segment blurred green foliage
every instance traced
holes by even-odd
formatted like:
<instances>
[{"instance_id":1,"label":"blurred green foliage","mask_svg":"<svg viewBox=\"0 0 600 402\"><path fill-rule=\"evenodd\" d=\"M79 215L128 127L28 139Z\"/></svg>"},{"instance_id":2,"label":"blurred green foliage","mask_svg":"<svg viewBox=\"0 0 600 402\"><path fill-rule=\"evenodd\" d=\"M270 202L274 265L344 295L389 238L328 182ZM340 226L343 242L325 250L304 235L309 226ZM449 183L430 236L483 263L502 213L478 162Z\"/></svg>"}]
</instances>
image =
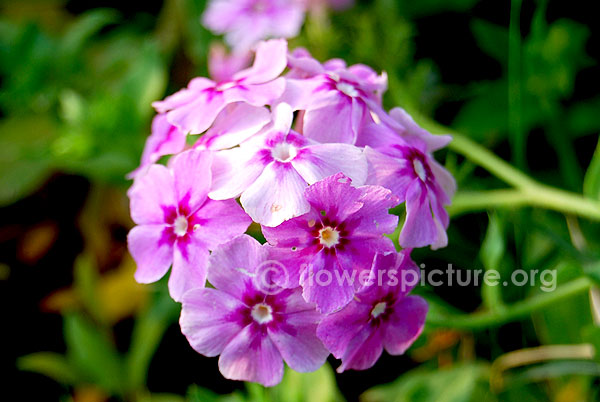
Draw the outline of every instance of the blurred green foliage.
<instances>
[{"instance_id":1,"label":"blurred green foliage","mask_svg":"<svg viewBox=\"0 0 600 402\"><path fill-rule=\"evenodd\" d=\"M29 1L8 4L0 18L0 117L0 205L8 205L34 192L54 171L84 175L96 188L126 187L125 175L137 166L153 113L150 103L185 85L196 74L206 75L206 59L211 36L199 23L205 0L166 0L157 18L147 16L126 20L115 10L95 9L74 17L63 11L61 2L46 2L54 20L27 13ZM480 18L470 18L469 27L479 50L502 68L498 79L457 84L444 82L440 67L431 59L415 59L419 19L448 12L469 14L477 0L432 0L422 1L366 0L326 21L309 17L300 36L290 41L291 46L305 46L318 58L342 57L352 63L366 63L389 74L390 89L384 100L387 107L399 105L431 118L443 105L460 103L451 123L453 129L490 149L507 150L516 165L535 179L600 201L600 93L589 99L574 98L578 72L598 63L586 54L590 28L571 19L547 20L547 1L532 1L535 10L531 21L508 21L502 26ZM467 314L459 308L463 290L440 294L430 287L417 289L430 303L429 322L424 335L408 353L423 363L391 383L375 387L363 394L364 401L505 401L592 400L598 398L599 352L593 359L561 361L550 355L536 365L516 366L501 374L502 387L491 389L493 364L508 351L498 328L509 321L519 322L520 347L591 344L600 350L600 333L587 288L564 297L559 303L545 304L552 294L541 292L539 277L533 286L484 287ZM21 357L18 362L19 369L41 373L70 388L97 386L108 396L144 401L343 401L333 372L328 365L314 373L300 374L287 370L282 384L269 390L249 383L246 390L220 396L202 387L210 384L191 385L186 396L150 393L145 383L149 365L166 329L177 321L179 307L166 296L163 282L152 287L149 304L136 313L129 351L121 354L114 345L114 329L100 307L98 268L89 256L81 256L74 265L75 291L81 304L63 311L66 354L40 352ZM508 208L486 208L488 213L453 219L449 231L450 246L442 251L414 250L414 260L450 263L460 269L498 270L505 281L515 269L535 270L556 269L558 287L586 277L600 285L600 228L597 222L543 210L507 204ZM457 151L444 151L437 155L458 180L459 194L498 188L502 181L481 171ZM556 168L537 168L523 156L535 154L542 148L545 162L556 160ZM575 144L582 139L597 146L591 160L583 160ZM518 304L541 306L515 317L509 315ZM544 146L531 141L532 132L541 132ZM468 321L483 312L487 321ZM521 1L511 1L513 11L518 11Z\"/></svg>"}]
</instances>

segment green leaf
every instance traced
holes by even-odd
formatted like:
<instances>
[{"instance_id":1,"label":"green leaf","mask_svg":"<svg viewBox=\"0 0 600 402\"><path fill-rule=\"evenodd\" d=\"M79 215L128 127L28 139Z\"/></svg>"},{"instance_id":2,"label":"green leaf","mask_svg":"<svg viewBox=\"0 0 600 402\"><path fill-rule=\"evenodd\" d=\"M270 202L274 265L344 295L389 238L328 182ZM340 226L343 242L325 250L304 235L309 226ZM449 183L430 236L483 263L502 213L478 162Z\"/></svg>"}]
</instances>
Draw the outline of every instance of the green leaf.
<instances>
[{"instance_id":1,"label":"green leaf","mask_svg":"<svg viewBox=\"0 0 600 402\"><path fill-rule=\"evenodd\" d=\"M525 384L532 382L537 382L546 381L571 375L584 376L582 375L596 376L600 376L600 364L592 361L556 361L545 363L535 367L524 370L518 374L511 377L509 386L516 384L518 385Z\"/></svg>"},{"instance_id":2,"label":"green leaf","mask_svg":"<svg viewBox=\"0 0 600 402\"><path fill-rule=\"evenodd\" d=\"M64 317L64 333L68 356L80 373L84 376L85 380L99 386L110 393L120 394L124 388L125 378L120 358L113 344L91 322L80 315L71 314Z\"/></svg>"},{"instance_id":3,"label":"green leaf","mask_svg":"<svg viewBox=\"0 0 600 402\"><path fill-rule=\"evenodd\" d=\"M116 11L111 9L95 9L81 15L67 30L61 40L61 51L63 57L72 57L82 50L86 43L90 38L104 27L118 20L118 15Z\"/></svg>"},{"instance_id":4,"label":"green leaf","mask_svg":"<svg viewBox=\"0 0 600 402\"><path fill-rule=\"evenodd\" d=\"M241 392L237 391L231 394L224 395L220 395L213 392L205 388L200 387L196 385L193 385L188 388L187 394L185 398L186 402L247 402L260 402L258 401L244 396ZM260 387L258 384L256 387Z\"/></svg>"},{"instance_id":5,"label":"green leaf","mask_svg":"<svg viewBox=\"0 0 600 402\"><path fill-rule=\"evenodd\" d=\"M496 142L505 138L508 128L508 115L507 84L504 80L492 82L482 82L478 83L474 90L474 95L460 110L453 123L453 126L469 135L474 140L488 144Z\"/></svg>"},{"instance_id":6,"label":"green leaf","mask_svg":"<svg viewBox=\"0 0 600 402\"><path fill-rule=\"evenodd\" d=\"M583 186L583 191L585 196L595 199L600 200L600 138L599 138L597 146L591 161L587 170L585 174Z\"/></svg>"},{"instance_id":7,"label":"green leaf","mask_svg":"<svg viewBox=\"0 0 600 402\"><path fill-rule=\"evenodd\" d=\"M480 258L487 272L488 271L500 271L500 263L505 253L506 246L505 241L505 237L497 214L490 214L489 219L489 223L486 235L480 250ZM503 305L503 301L500 286L488 286L484 283L482 290L482 298L486 306L493 310L498 308Z\"/></svg>"},{"instance_id":8,"label":"green leaf","mask_svg":"<svg viewBox=\"0 0 600 402\"><path fill-rule=\"evenodd\" d=\"M162 292L153 301L148 310L143 313L136 321L134 328L129 352L126 359L126 365L129 381L128 388L134 390L142 387L145 383L149 365L153 355L161 340L164 333L170 324L177 321L180 310L180 305L172 300L166 292Z\"/></svg>"},{"instance_id":9,"label":"green leaf","mask_svg":"<svg viewBox=\"0 0 600 402\"><path fill-rule=\"evenodd\" d=\"M500 266L500 263L505 252L506 245L505 244L505 237L497 214L493 213L489 215L489 223L486 235L480 250L480 258L484 266L488 270L498 270Z\"/></svg>"},{"instance_id":10,"label":"green leaf","mask_svg":"<svg viewBox=\"0 0 600 402\"><path fill-rule=\"evenodd\" d=\"M600 131L600 119L598 119L598 112L600 109L600 97L598 97L593 99L582 101L570 107L567 112L567 126L570 133L574 136L588 135Z\"/></svg>"},{"instance_id":11,"label":"green leaf","mask_svg":"<svg viewBox=\"0 0 600 402\"><path fill-rule=\"evenodd\" d=\"M96 321L101 322L102 320L102 315L100 311L100 304L97 292L98 274L91 255L81 254L83 255L78 256L74 264L74 287L85 308L93 317Z\"/></svg>"},{"instance_id":12,"label":"green leaf","mask_svg":"<svg viewBox=\"0 0 600 402\"><path fill-rule=\"evenodd\" d=\"M48 150L50 141L54 134L55 129L54 125L47 116L32 116L28 118L23 117L3 120L0 124L0 205L6 205L28 195L40 186L50 175L53 164Z\"/></svg>"},{"instance_id":13,"label":"green leaf","mask_svg":"<svg viewBox=\"0 0 600 402\"><path fill-rule=\"evenodd\" d=\"M597 286L600 286L600 261L596 261L591 263L584 266L584 272L589 278L595 282Z\"/></svg>"},{"instance_id":14,"label":"green leaf","mask_svg":"<svg viewBox=\"0 0 600 402\"><path fill-rule=\"evenodd\" d=\"M188 389L186 397L186 402L219 402L221 396L205 388L200 387L196 385L191 385Z\"/></svg>"},{"instance_id":15,"label":"green leaf","mask_svg":"<svg viewBox=\"0 0 600 402\"><path fill-rule=\"evenodd\" d=\"M536 30L527 38L524 48L524 66L527 92L532 96L534 100L547 102L553 99L558 99L570 95L573 89L576 72L581 68L590 64L590 60L586 53L585 46L590 30L585 26L568 19L561 19L546 28Z\"/></svg>"},{"instance_id":16,"label":"green leaf","mask_svg":"<svg viewBox=\"0 0 600 402\"><path fill-rule=\"evenodd\" d=\"M575 344L583 342L583 329L593 323L588 291L571 297L563 303L556 303L549 307L543 309L533 316L535 328L540 344ZM557 287L583 275L582 268L579 264L568 261L563 261L554 267L548 267L556 270L556 281ZM542 293L541 288L534 291L537 293ZM551 282L550 278L546 278L546 281Z\"/></svg>"},{"instance_id":17,"label":"green leaf","mask_svg":"<svg viewBox=\"0 0 600 402\"><path fill-rule=\"evenodd\" d=\"M281 383L273 388L269 389L269 393L271 401L302 402L330 402L343 401L344 399L337 388L334 372L327 363L315 372L305 373L299 373L286 367L284 377Z\"/></svg>"},{"instance_id":18,"label":"green leaf","mask_svg":"<svg viewBox=\"0 0 600 402\"><path fill-rule=\"evenodd\" d=\"M480 48L489 55L499 61L504 65L507 65L508 51L508 30L504 27L479 19L474 19L471 24L471 29Z\"/></svg>"},{"instance_id":19,"label":"green leaf","mask_svg":"<svg viewBox=\"0 0 600 402\"><path fill-rule=\"evenodd\" d=\"M595 361L600 363L600 326L592 325L587 326L583 330L583 340L593 345L595 349Z\"/></svg>"},{"instance_id":20,"label":"green leaf","mask_svg":"<svg viewBox=\"0 0 600 402\"><path fill-rule=\"evenodd\" d=\"M77 371L63 355L51 352L40 352L20 357L17 361L17 366L19 370L34 372L44 375L62 384L69 385L75 385L81 382L82 380Z\"/></svg>"},{"instance_id":21,"label":"green leaf","mask_svg":"<svg viewBox=\"0 0 600 402\"><path fill-rule=\"evenodd\" d=\"M393 383L372 388L362 395L361 400L365 402L467 402L484 400L489 401L494 401L496 397L488 390L489 365L481 363L458 364L448 369L438 369L432 370L420 368L407 372Z\"/></svg>"}]
</instances>

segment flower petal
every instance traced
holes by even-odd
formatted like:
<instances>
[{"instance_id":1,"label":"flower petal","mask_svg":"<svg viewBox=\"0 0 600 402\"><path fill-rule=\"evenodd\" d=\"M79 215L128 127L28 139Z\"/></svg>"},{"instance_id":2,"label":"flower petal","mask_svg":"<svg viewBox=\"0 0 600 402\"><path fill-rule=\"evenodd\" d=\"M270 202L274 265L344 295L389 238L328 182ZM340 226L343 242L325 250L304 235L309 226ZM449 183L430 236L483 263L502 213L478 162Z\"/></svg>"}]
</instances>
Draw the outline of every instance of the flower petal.
<instances>
[{"instance_id":1,"label":"flower petal","mask_svg":"<svg viewBox=\"0 0 600 402\"><path fill-rule=\"evenodd\" d=\"M248 51L228 53L226 47L221 44L214 43L210 45L208 61L208 68L209 74L214 81L221 82L231 80L234 74L247 67L250 65L252 53Z\"/></svg>"},{"instance_id":2,"label":"flower petal","mask_svg":"<svg viewBox=\"0 0 600 402\"><path fill-rule=\"evenodd\" d=\"M362 196L362 191L352 186L351 179L346 176L342 173L337 173L313 184L305 190L305 194L306 198L313 208L323 214L328 218L340 222L358 211L362 206L360 199Z\"/></svg>"},{"instance_id":3,"label":"flower petal","mask_svg":"<svg viewBox=\"0 0 600 402\"><path fill-rule=\"evenodd\" d=\"M414 248L423 247L435 242L439 231L434 221L426 187L420 180L414 180L412 184L408 187L406 198L406 219L400 234L399 241L400 245L405 248Z\"/></svg>"},{"instance_id":4,"label":"flower petal","mask_svg":"<svg viewBox=\"0 0 600 402\"><path fill-rule=\"evenodd\" d=\"M273 80L279 76L287 66L287 41L283 39L275 39L261 42L257 45L255 58L252 66L248 69L241 71L234 76L234 79L239 80L243 79L245 84L258 84L267 82Z\"/></svg>"},{"instance_id":5,"label":"flower petal","mask_svg":"<svg viewBox=\"0 0 600 402\"><path fill-rule=\"evenodd\" d=\"M200 134L207 130L213 123L220 112L224 109L227 104L224 99L223 93L217 91L212 89L207 90L197 93L193 100L188 103L179 106L168 112L167 117L170 122L178 127L183 131L193 134Z\"/></svg>"},{"instance_id":6,"label":"flower petal","mask_svg":"<svg viewBox=\"0 0 600 402\"><path fill-rule=\"evenodd\" d=\"M234 87L224 92L224 95L228 103L239 101L243 101L255 106L262 106L272 103L281 96L285 89L286 82L284 78L278 78L265 84L255 84L247 86L243 86Z\"/></svg>"},{"instance_id":7,"label":"flower petal","mask_svg":"<svg viewBox=\"0 0 600 402\"><path fill-rule=\"evenodd\" d=\"M188 104L198 97L201 91L208 88L214 87L215 83L207 78L198 77L191 80L187 87L165 98L164 100L153 102L152 106L160 113L164 113L168 111L182 106Z\"/></svg>"},{"instance_id":8,"label":"flower petal","mask_svg":"<svg viewBox=\"0 0 600 402\"><path fill-rule=\"evenodd\" d=\"M360 220L360 222L354 231L354 234L373 235L388 233L393 233L398 224L398 217L389 213L389 209L399 204L399 199L387 189L380 186L364 186L359 188L363 192L360 201L363 205L352 218Z\"/></svg>"},{"instance_id":9,"label":"flower petal","mask_svg":"<svg viewBox=\"0 0 600 402\"><path fill-rule=\"evenodd\" d=\"M236 336L243 327L238 321L229 319L230 313L244 307L243 304L232 296L214 289L207 288L189 290L182 299L182 310L179 322L183 333L192 347L200 354L210 357L219 355L230 341Z\"/></svg>"},{"instance_id":10,"label":"flower petal","mask_svg":"<svg viewBox=\"0 0 600 402\"><path fill-rule=\"evenodd\" d=\"M360 332L356 337L352 339L347 348L345 353L342 357L342 364L336 371L340 373L348 369L361 370L365 370L373 366L377 361L381 355L383 350L382 331L372 329L367 327Z\"/></svg>"},{"instance_id":11,"label":"flower petal","mask_svg":"<svg viewBox=\"0 0 600 402\"><path fill-rule=\"evenodd\" d=\"M136 226L128 233L128 248L137 266L136 272L134 276L137 282L142 283L150 283L155 282L165 275L172 263L173 259L173 247L170 243L163 241L163 235L164 225L143 225Z\"/></svg>"},{"instance_id":12,"label":"flower petal","mask_svg":"<svg viewBox=\"0 0 600 402\"><path fill-rule=\"evenodd\" d=\"M155 162L165 155L175 154L184 150L187 134L180 130L175 126L170 124L167 120L166 114L157 114L153 120L152 125L152 133L148 138L145 145L141 160L140 167L128 175L128 178L133 178L145 167Z\"/></svg>"},{"instance_id":13,"label":"flower petal","mask_svg":"<svg viewBox=\"0 0 600 402\"><path fill-rule=\"evenodd\" d=\"M256 222L266 226L276 226L289 219L303 214L309 211L310 207L303 194L307 184L289 163L272 162L249 188L244 191L240 199L242 205L247 213Z\"/></svg>"},{"instance_id":14,"label":"flower petal","mask_svg":"<svg viewBox=\"0 0 600 402\"><path fill-rule=\"evenodd\" d=\"M403 167L406 162L386 155L368 146L366 146L364 151L368 162L368 175L367 184L382 186L392 191L392 193L400 198L400 200L404 200L406 195L407 188L414 179L412 176L403 173Z\"/></svg>"},{"instance_id":15,"label":"flower petal","mask_svg":"<svg viewBox=\"0 0 600 402\"><path fill-rule=\"evenodd\" d=\"M259 154L252 149L247 149L244 147L239 147L228 150L220 151L214 155L211 171L212 173L212 188L209 197L216 200L223 200L237 197L245 190L256 181L263 171L266 165Z\"/></svg>"},{"instance_id":16,"label":"flower petal","mask_svg":"<svg viewBox=\"0 0 600 402\"><path fill-rule=\"evenodd\" d=\"M180 202L185 199L190 210L192 212L202 205L206 199L208 191L211 185L211 170L212 156L209 151L195 149L191 149L173 157L169 165L173 172L175 180L175 188Z\"/></svg>"},{"instance_id":17,"label":"flower petal","mask_svg":"<svg viewBox=\"0 0 600 402\"><path fill-rule=\"evenodd\" d=\"M211 284L216 288L237 298L241 298L245 290L262 263L268 260L268 250L253 238L247 235L241 235L213 250L209 260L208 279Z\"/></svg>"},{"instance_id":18,"label":"flower petal","mask_svg":"<svg viewBox=\"0 0 600 402\"><path fill-rule=\"evenodd\" d=\"M243 234L252 222L252 220L234 200L216 201L208 199L196 213L190 223L198 226L194 228L194 237L201 240L203 244L206 244L210 250L214 250L218 245L225 243L237 236Z\"/></svg>"},{"instance_id":19,"label":"flower petal","mask_svg":"<svg viewBox=\"0 0 600 402\"><path fill-rule=\"evenodd\" d=\"M176 301L181 301L183 296L188 290L196 288L204 288L206 282L208 261L209 254L207 246L192 236L188 235L186 244L180 238L174 248L173 265L168 282L169 292L172 298Z\"/></svg>"},{"instance_id":20,"label":"flower petal","mask_svg":"<svg viewBox=\"0 0 600 402\"><path fill-rule=\"evenodd\" d=\"M355 288L351 272L344 272L344 268L340 266L335 255L319 252L313 259L306 270L301 273L300 283L303 289L303 296L306 301L316 304L317 308L324 314L331 313L347 305L353 299Z\"/></svg>"},{"instance_id":21,"label":"flower petal","mask_svg":"<svg viewBox=\"0 0 600 402\"><path fill-rule=\"evenodd\" d=\"M260 131L271 119L270 113L266 108L253 106L247 104L243 102L237 102L227 106L217 117L213 125L206 134L199 139L195 146L199 146L214 150L225 149L238 145Z\"/></svg>"},{"instance_id":22,"label":"flower petal","mask_svg":"<svg viewBox=\"0 0 600 402\"><path fill-rule=\"evenodd\" d=\"M254 325L248 325L235 337L230 341L221 354L219 361L219 368L224 377L229 379L256 382L266 386L273 386L279 383L283 376L283 362L279 351L266 333L256 330Z\"/></svg>"},{"instance_id":23,"label":"flower petal","mask_svg":"<svg viewBox=\"0 0 600 402\"><path fill-rule=\"evenodd\" d=\"M316 335L317 324L320 318L320 314L314 310L286 315L284 328L279 327L273 328L269 327L268 333L272 341L276 346L284 360L288 365L292 369L299 372L308 372L315 371L324 364L329 352L323 345ZM299 298L303 298L298 294Z\"/></svg>"},{"instance_id":24,"label":"flower petal","mask_svg":"<svg viewBox=\"0 0 600 402\"><path fill-rule=\"evenodd\" d=\"M371 308L369 305L353 301L338 312L323 317L317 328L317 335L333 355L339 359L345 354L348 347L354 338L368 326Z\"/></svg>"},{"instance_id":25,"label":"flower petal","mask_svg":"<svg viewBox=\"0 0 600 402\"><path fill-rule=\"evenodd\" d=\"M293 166L309 185L324 178L340 172L351 178L354 185L361 185L365 183L367 174L367 165L366 158L362 150L354 146L347 144L320 144L310 146L304 149L302 153L291 162Z\"/></svg>"},{"instance_id":26,"label":"flower petal","mask_svg":"<svg viewBox=\"0 0 600 402\"><path fill-rule=\"evenodd\" d=\"M308 109L304 116L304 121L303 132L307 137L322 143L342 143L355 144L357 132L353 126L355 111L352 102L344 97L343 95L339 95L337 101L326 106L316 109Z\"/></svg>"},{"instance_id":27,"label":"flower petal","mask_svg":"<svg viewBox=\"0 0 600 402\"><path fill-rule=\"evenodd\" d=\"M390 318L384 334L383 343L387 352L393 355L399 355L404 353L420 335L423 330L428 309L427 302L422 298L418 296L409 296L400 300L394 307L394 311Z\"/></svg>"},{"instance_id":28,"label":"flower petal","mask_svg":"<svg viewBox=\"0 0 600 402\"><path fill-rule=\"evenodd\" d=\"M416 123L410 115L403 109L399 107L396 107L389 112L389 115L404 128L404 137L411 137L425 142L427 152L432 152L446 146L452 139L452 137L448 135L433 135L418 125Z\"/></svg>"},{"instance_id":29,"label":"flower petal","mask_svg":"<svg viewBox=\"0 0 600 402\"><path fill-rule=\"evenodd\" d=\"M443 198L438 196L443 205L449 205L451 199L456 191L457 186L454 177L443 167L436 161L430 156L428 163L431 169L436 181L440 186L443 190L444 194Z\"/></svg>"},{"instance_id":30,"label":"flower petal","mask_svg":"<svg viewBox=\"0 0 600 402\"><path fill-rule=\"evenodd\" d=\"M129 191L131 217L136 224L160 224L165 222L165 218L164 207L173 207L177 205L174 188L174 180L172 174L165 166L159 165L152 165L142 174L138 175Z\"/></svg>"}]
</instances>

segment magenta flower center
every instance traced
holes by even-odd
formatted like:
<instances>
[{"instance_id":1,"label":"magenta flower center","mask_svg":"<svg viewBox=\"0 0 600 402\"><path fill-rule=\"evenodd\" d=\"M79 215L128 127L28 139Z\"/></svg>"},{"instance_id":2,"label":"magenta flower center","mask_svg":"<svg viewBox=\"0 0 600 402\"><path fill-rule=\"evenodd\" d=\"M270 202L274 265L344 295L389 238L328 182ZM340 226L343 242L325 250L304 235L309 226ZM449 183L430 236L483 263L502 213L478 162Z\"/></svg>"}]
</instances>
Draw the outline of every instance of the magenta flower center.
<instances>
[{"instance_id":1,"label":"magenta flower center","mask_svg":"<svg viewBox=\"0 0 600 402\"><path fill-rule=\"evenodd\" d=\"M333 228L328 226L323 228L319 232L319 242L324 246L330 248L335 246L339 244L340 240L340 234L337 230Z\"/></svg>"},{"instance_id":2,"label":"magenta flower center","mask_svg":"<svg viewBox=\"0 0 600 402\"><path fill-rule=\"evenodd\" d=\"M377 318L379 316L383 313L384 313L387 307L387 303L385 302L380 302L376 304L371 311L371 314L373 318Z\"/></svg>"},{"instance_id":3,"label":"magenta flower center","mask_svg":"<svg viewBox=\"0 0 600 402\"><path fill-rule=\"evenodd\" d=\"M187 234L188 228L188 221L186 217L184 216L178 216L175 221L173 225L173 230L175 234L179 237L185 236Z\"/></svg>"},{"instance_id":4,"label":"magenta flower center","mask_svg":"<svg viewBox=\"0 0 600 402\"><path fill-rule=\"evenodd\" d=\"M271 322L273 319L273 312L272 308L268 304L262 303L258 303L252 307L251 314L252 318L259 324L265 324Z\"/></svg>"},{"instance_id":5,"label":"magenta flower center","mask_svg":"<svg viewBox=\"0 0 600 402\"><path fill-rule=\"evenodd\" d=\"M424 183L427 179L427 175L426 170L423 164L419 159L415 158L413 161L413 167L416 174Z\"/></svg>"},{"instance_id":6,"label":"magenta flower center","mask_svg":"<svg viewBox=\"0 0 600 402\"><path fill-rule=\"evenodd\" d=\"M280 162L289 162L296 157L298 152L296 148L292 145L285 142L276 144L272 149L271 152L272 157L276 160Z\"/></svg>"}]
</instances>

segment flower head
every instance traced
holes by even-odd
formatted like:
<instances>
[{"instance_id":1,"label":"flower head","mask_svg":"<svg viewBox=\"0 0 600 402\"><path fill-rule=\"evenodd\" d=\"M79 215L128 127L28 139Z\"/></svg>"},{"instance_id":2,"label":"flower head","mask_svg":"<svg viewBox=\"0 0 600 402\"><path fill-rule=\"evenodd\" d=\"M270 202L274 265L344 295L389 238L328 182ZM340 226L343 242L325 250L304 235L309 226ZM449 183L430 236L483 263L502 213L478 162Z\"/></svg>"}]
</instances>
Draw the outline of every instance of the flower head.
<instances>
[{"instance_id":1,"label":"flower head","mask_svg":"<svg viewBox=\"0 0 600 402\"><path fill-rule=\"evenodd\" d=\"M159 113L167 113L167 120L185 132L200 134L207 130L213 123L218 115L226 106L235 102L244 102L250 105L260 107L272 102L281 95L285 87L285 79L276 77L286 68L287 44L285 40L272 40L258 43L254 64L250 68L237 72L230 80L217 82L201 77L192 79L186 88L181 90L161 101L152 104Z\"/></svg>"},{"instance_id":2,"label":"flower head","mask_svg":"<svg viewBox=\"0 0 600 402\"><path fill-rule=\"evenodd\" d=\"M367 171L366 160L361 149L348 144L319 144L290 130L293 117L290 107L285 104L279 104L274 113L274 121L264 132L241 144L240 147L218 152L213 163L213 185L210 197L214 199L229 199L241 195L241 204L253 220L266 226L276 226L288 219L304 214L310 209L308 201L304 198L304 191L307 186L338 172L343 172L361 184L365 181Z\"/></svg>"},{"instance_id":3,"label":"flower head","mask_svg":"<svg viewBox=\"0 0 600 402\"><path fill-rule=\"evenodd\" d=\"M202 18L203 24L214 33L225 34L225 41L237 51L248 49L258 41L270 38L288 38L296 36L299 32L304 19L305 5L302 0L211 0Z\"/></svg>"},{"instance_id":4,"label":"flower head","mask_svg":"<svg viewBox=\"0 0 600 402\"><path fill-rule=\"evenodd\" d=\"M323 143L355 143L362 128L372 120L371 112L384 113L381 107L381 96L387 87L387 78L386 74L378 75L370 68L360 64L347 67L344 61L337 59L330 60L322 65L312 58L308 52L301 50L288 55L288 63L290 67L290 74L287 78L286 89L279 101L288 103L296 110L303 110L303 124L302 133L310 138Z\"/></svg>"},{"instance_id":5,"label":"flower head","mask_svg":"<svg viewBox=\"0 0 600 402\"><path fill-rule=\"evenodd\" d=\"M150 283L159 280L172 267L169 283L170 294L178 302L187 289L205 286L208 251L244 232L250 224L250 219L233 200L223 201L214 201L206 198L211 183L210 166L212 157L208 151L190 150L175 156L169 168L161 165L151 165L144 173L137 176L133 185L129 192L131 215L136 225L128 235L129 250L137 264L136 280L141 283Z\"/></svg>"},{"instance_id":6,"label":"flower head","mask_svg":"<svg viewBox=\"0 0 600 402\"><path fill-rule=\"evenodd\" d=\"M283 223L275 228L263 227L263 233L268 242L274 246L279 257L288 268L291 278L298 278L302 287L305 300L315 303L320 310L325 313L333 312L349 303L360 284L361 272L370 270L373 258L376 253L394 250L393 242L382 234L393 232L397 224L398 218L388 213L388 209L398 204L398 199L388 190L378 186L353 187L349 178L340 173L317 182L306 189L305 196L310 208L306 214ZM295 281L291 279L290 286L294 286Z\"/></svg>"},{"instance_id":7,"label":"flower head","mask_svg":"<svg viewBox=\"0 0 600 402\"><path fill-rule=\"evenodd\" d=\"M378 359L384 349L392 355L399 355L404 353L422 332L428 307L425 300L417 296L408 296L409 292L418 280L418 269L410 258L410 250L405 250L398 254L394 252L377 254L373 262L370 278L383 278L382 283L367 284L357 292L353 300L340 311L324 317L317 329L317 334L335 357L342 360L342 364L338 369L338 373L348 369L363 370L372 367ZM411 287L402 281L410 277Z\"/></svg>"},{"instance_id":8,"label":"flower head","mask_svg":"<svg viewBox=\"0 0 600 402\"><path fill-rule=\"evenodd\" d=\"M371 127L363 133L363 140L376 148L366 145L365 150L369 163L369 176L368 183L379 185L389 189L402 200L406 202L406 219L400 235L399 242L401 246L411 248L429 245L434 249L447 246L446 229L449 223L449 217L444 206L449 205L456 188L454 178L432 158L431 152L449 141L448 136L434 136L421 129L411 119L404 122L406 129L399 134L391 130L388 126L381 124L376 127Z\"/></svg>"},{"instance_id":9,"label":"flower head","mask_svg":"<svg viewBox=\"0 0 600 402\"><path fill-rule=\"evenodd\" d=\"M182 331L192 346L198 353L208 356L219 356L219 370L228 379L258 382L266 386L273 386L281 381L283 374L283 360L293 369L301 372L314 371L322 365L329 354L316 335L316 327L321 317L314 307L303 300L299 289L282 289L279 293L267 294L262 291L256 280L262 265L269 262L269 246L262 246L256 241L245 234L216 249L210 257L208 279L215 289L194 289L184 296L180 322Z\"/></svg>"}]
</instances>

